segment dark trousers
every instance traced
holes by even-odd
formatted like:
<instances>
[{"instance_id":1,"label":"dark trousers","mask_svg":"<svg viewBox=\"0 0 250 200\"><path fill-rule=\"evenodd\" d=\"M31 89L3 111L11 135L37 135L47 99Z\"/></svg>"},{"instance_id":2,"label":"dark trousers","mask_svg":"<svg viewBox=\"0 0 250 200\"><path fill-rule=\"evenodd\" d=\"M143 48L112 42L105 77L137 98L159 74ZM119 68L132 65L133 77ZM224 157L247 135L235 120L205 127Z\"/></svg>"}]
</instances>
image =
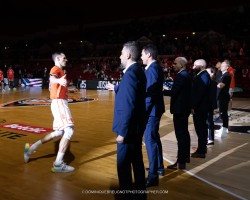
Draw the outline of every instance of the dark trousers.
<instances>
[{"instance_id":1,"label":"dark trousers","mask_svg":"<svg viewBox=\"0 0 250 200\"><path fill-rule=\"evenodd\" d=\"M208 132L208 139L210 140L214 140L214 125L213 114L214 110L210 110L207 117Z\"/></svg>"},{"instance_id":2,"label":"dark trousers","mask_svg":"<svg viewBox=\"0 0 250 200\"><path fill-rule=\"evenodd\" d=\"M221 118L223 122L223 127L228 128L228 122L229 124L228 116L228 112L227 114L228 108L228 106L230 99L219 99L219 109Z\"/></svg>"},{"instance_id":3,"label":"dark trousers","mask_svg":"<svg viewBox=\"0 0 250 200\"><path fill-rule=\"evenodd\" d=\"M188 129L188 119L189 115L187 114L174 114L173 117L174 126L178 149L177 154L177 162L180 163L186 163L186 159L190 157L190 135Z\"/></svg>"},{"instance_id":4,"label":"dark trousers","mask_svg":"<svg viewBox=\"0 0 250 200\"><path fill-rule=\"evenodd\" d=\"M14 85L14 81L12 81L8 80L8 84L10 89L13 89Z\"/></svg>"},{"instance_id":5,"label":"dark trousers","mask_svg":"<svg viewBox=\"0 0 250 200\"><path fill-rule=\"evenodd\" d=\"M160 117L150 116L149 116L145 131L144 133L145 141L146 148L149 162L149 178L157 178L158 176L158 169L164 169L163 158L162 148L162 144L160 138L159 132Z\"/></svg>"},{"instance_id":6,"label":"dark trousers","mask_svg":"<svg viewBox=\"0 0 250 200\"><path fill-rule=\"evenodd\" d=\"M145 190L145 171L142 152L142 139L139 140L134 143L127 143L117 144L117 167L118 175L120 190ZM135 182L134 186L133 188L132 167L133 169L134 180Z\"/></svg>"},{"instance_id":7,"label":"dark trousers","mask_svg":"<svg viewBox=\"0 0 250 200\"><path fill-rule=\"evenodd\" d=\"M198 138L198 144L197 153L204 154L207 152L207 146L206 148L207 142L208 131L207 128L207 122L206 124L208 112L198 112L194 114L193 113L193 118L195 130Z\"/></svg>"}]
</instances>

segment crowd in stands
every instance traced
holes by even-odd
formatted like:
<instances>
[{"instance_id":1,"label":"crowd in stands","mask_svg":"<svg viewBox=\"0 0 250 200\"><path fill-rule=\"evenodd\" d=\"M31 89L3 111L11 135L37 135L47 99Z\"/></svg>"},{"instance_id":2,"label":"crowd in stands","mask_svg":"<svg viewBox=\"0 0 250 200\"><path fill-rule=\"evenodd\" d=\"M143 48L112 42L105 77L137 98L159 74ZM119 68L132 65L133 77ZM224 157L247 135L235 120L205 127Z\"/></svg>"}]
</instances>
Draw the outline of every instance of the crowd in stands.
<instances>
[{"instance_id":1,"label":"crowd in stands","mask_svg":"<svg viewBox=\"0 0 250 200\"><path fill-rule=\"evenodd\" d=\"M79 80L120 80L122 76L122 71L120 67L120 61L118 57L98 57L96 58L86 58L82 60L72 62L66 67L66 71L69 81L76 85ZM50 69L54 65L49 61L44 61L32 64L26 65L12 65L15 72L15 78L44 78L44 68ZM250 93L250 67L247 63L243 65L242 63L249 62L238 58L231 60L235 73L236 87L242 88L245 94ZM171 81L175 78L175 74L172 68L173 60L175 56L161 55L159 58L160 63L164 71L166 81ZM214 58L208 62L208 67L214 68L216 70L215 66L219 59ZM192 72L193 61L191 57L189 57L187 68L192 75L193 71ZM7 66L2 70L6 73Z\"/></svg>"},{"instance_id":2,"label":"crowd in stands","mask_svg":"<svg viewBox=\"0 0 250 200\"><path fill-rule=\"evenodd\" d=\"M142 45L149 42L154 42L157 46L159 50L159 59L165 73L165 78L168 80L174 79L175 75L172 70L172 63L175 57L180 56L185 56L188 60L188 66L192 74L193 61L200 58L204 58L208 63L208 67L215 68L216 61L221 61L226 58L231 60L232 65L235 70L236 87L244 88L245 91L250 91L250 56L249 45L250 41L249 36L250 24L248 23L249 13L245 11L244 7L225 11L225 10L203 13L201 19L201 13L192 13L180 14L172 16L161 16L152 18L138 19L133 19L121 22L104 24L96 26L79 26L79 30L61 32L59 33L48 33L40 38L33 38L30 42L34 46L22 45L21 40L15 48L6 48L1 50L0 59L0 67L4 72L11 65L19 77L38 78L44 76L44 67L50 69L53 65L51 58L51 53L55 50L59 50L64 52L68 55L69 63L66 69L69 78L75 83L78 79L88 80L92 79L109 80L116 80L121 78L120 60L119 58L121 46L125 41L132 40L136 40ZM87 40L80 40L79 35ZM55 38L59 38L62 42L58 42Z\"/></svg>"}]
</instances>

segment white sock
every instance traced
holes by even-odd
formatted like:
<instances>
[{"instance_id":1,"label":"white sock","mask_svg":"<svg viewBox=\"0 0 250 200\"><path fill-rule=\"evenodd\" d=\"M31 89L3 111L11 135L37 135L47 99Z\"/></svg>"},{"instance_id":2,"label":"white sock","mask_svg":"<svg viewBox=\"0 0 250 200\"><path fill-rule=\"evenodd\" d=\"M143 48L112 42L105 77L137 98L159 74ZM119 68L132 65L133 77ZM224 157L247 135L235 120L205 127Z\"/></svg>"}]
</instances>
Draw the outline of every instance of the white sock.
<instances>
[{"instance_id":1,"label":"white sock","mask_svg":"<svg viewBox=\"0 0 250 200\"><path fill-rule=\"evenodd\" d=\"M55 165L57 165L61 164L63 158L65 153L59 152L58 151L55 163Z\"/></svg>"},{"instance_id":2,"label":"white sock","mask_svg":"<svg viewBox=\"0 0 250 200\"><path fill-rule=\"evenodd\" d=\"M32 152L38 148L42 143L40 139L39 141L38 141L31 145L31 146L29 150L31 152Z\"/></svg>"}]
</instances>

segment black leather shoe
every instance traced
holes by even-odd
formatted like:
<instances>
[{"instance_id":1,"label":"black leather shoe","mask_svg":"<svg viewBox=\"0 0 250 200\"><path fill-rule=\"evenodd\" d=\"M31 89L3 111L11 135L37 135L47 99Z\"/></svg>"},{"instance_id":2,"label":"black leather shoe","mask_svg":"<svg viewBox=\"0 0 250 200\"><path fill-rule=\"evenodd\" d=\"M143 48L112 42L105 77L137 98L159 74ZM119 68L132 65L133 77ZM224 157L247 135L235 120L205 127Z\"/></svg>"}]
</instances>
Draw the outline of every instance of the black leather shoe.
<instances>
[{"instance_id":1,"label":"black leather shoe","mask_svg":"<svg viewBox=\"0 0 250 200\"><path fill-rule=\"evenodd\" d=\"M176 163L178 162L175 163L166 167L169 169L174 169L172 170L182 169L180 170L185 169L186 169L186 164L184 163Z\"/></svg>"},{"instance_id":2,"label":"black leather shoe","mask_svg":"<svg viewBox=\"0 0 250 200\"><path fill-rule=\"evenodd\" d=\"M165 174L165 170L163 169L158 169L158 171L157 171L159 176L164 176ZM146 168L146 171L149 171L149 168Z\"/></svg>"},{"instance_id":3,"label":"black leather shoe","mask_svg":"<svg viewBox=\"0 0 250 200\"><path fill-rule=\"evenodd\" d=\"M167 169L170 169L177 170L177 162L171 165L167 166Z\"/></svg>"},{"instance_id":4,"label":"black leather shoe","mask_svg":"<svg viewBox=\"0 0 250 200\"><path fill-rule=\"evenodd\" d=\"M198 153L197 151L193 153L192 152L191 157L196 158L205 158L206 156L204 152L204 154Z\"/></svg>"},{"instance_id":5,"label":"black leather shoe","mask_svg":"<svg viewBox=\"0 0 250 200\"><path fill-rule=\"evenodd\" d=\"M158 177L156 178L147 178L146 181L146 187L150 187L157 186L159 185L159 181Z\"/></svg>"}]
</instances>

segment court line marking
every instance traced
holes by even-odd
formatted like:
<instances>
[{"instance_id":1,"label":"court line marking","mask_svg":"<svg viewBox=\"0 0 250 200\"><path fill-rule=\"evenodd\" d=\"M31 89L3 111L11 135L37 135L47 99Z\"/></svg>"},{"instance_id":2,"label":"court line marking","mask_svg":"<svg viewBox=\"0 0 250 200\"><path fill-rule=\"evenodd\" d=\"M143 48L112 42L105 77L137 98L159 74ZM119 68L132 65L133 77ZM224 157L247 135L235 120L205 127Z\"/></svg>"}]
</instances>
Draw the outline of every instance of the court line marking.
<instances>
[{"instance_id":1,"label":"court line marking","mask_svg":"<svg viewBox=\"0 0 250 200\"><path fill-rule=\"evenodd\" d=\"M187 170L182 170L184 171L188 174L195 177L196 178L212 186L229 194L242 200L247 200L247 198L245 198L224 188L209 181L208 180L201 177L195 174L198 172L202 170L206 167L207 167L215 162L216 162L222 158L232 153L238 149L243 147L244 146L248 144L249 143L244 143L246 144L243 144L227 151L220 154L216 157L200 165L193 169L191 170L196 172L192 172ZM163 158L164 160L172 164L174 163L168 159L164 157Z\"/></svg>"}]
</instances>

